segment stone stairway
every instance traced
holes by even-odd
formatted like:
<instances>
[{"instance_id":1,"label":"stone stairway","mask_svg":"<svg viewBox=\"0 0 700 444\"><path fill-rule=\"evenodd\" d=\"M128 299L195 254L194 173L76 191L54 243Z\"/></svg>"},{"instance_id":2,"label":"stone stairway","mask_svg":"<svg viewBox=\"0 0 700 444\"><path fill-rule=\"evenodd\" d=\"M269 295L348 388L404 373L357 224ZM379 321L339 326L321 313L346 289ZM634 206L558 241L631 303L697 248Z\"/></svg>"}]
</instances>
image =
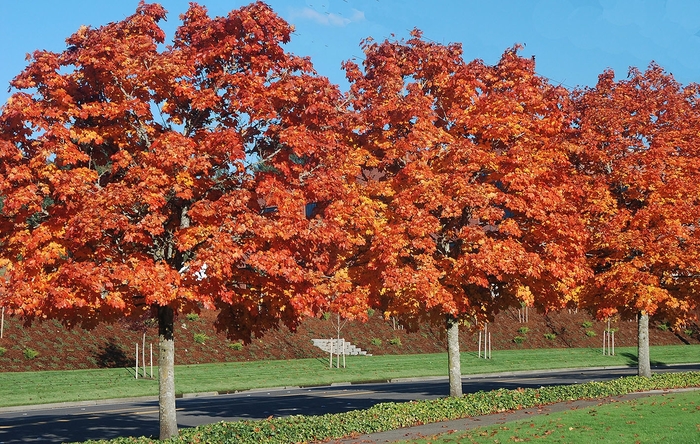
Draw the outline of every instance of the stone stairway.
<instances>
[{"instance_id":1,"label":"stone stairway","mask_svg":"<svg viewBox=\"0 0 700 444\"><path fill-rule=\"evenodd\" d=\"M336 354L337 353L340 348L342 355L342 348L344 345L345 355L354 355L373 356L360 348L346 341L342 338L339 339L312 339L313 345L319 348L325 352L330 353L332 344L333 353Z\"/></svg>"}]
</instances>

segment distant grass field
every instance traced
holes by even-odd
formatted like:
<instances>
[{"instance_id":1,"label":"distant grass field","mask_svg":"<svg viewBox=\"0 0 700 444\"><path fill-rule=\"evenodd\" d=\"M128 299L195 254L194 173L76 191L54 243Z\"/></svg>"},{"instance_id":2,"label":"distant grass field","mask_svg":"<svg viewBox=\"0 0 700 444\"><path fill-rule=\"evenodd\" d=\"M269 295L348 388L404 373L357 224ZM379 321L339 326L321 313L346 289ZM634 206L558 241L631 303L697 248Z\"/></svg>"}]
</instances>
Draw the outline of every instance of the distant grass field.
<instances>
[{"instance_id":1,"label":"distant grass field","mask_svg":"<svg viewBox=\"0 0 700 444\"><path fill-rule=\"evenodd\" d=\"M175 376L177 393L229 392L268 387L327 385L340 382L384 381L399 378L437 376L447 376L447 354L360 356L347 356L347 369L328 369L328 360L313 359L239 362L177 366ZM128 369L104 369L90 370L0 373L0 407L23 405L148 396L156 396L158 392L158 380L134 379L134 368ZM475 353L462 353L462 374L473 374L546 369L612 366L636 366L636 347L617 348L615 356L603 356L600 349L545 349L507 350L495 352L490 360L478 359ZM700 362L700 345L651 347L652 365Z\"/></svg>"},{"instance_id":2,"label":"distant grass field","mask_svg":"<svg viewBox=\"0 0 700 444\"><path fill-rule=\"evenodd\" d=\"M427 438L401 442L416 444L532 442L587 444L592 442L613 444L624 443L700 443L700 390L688 392L678 392L623 402L617 402L588 408L534 416L530 419L511 422L499 425L443 434Z\"/></svg>"}]
</instances>

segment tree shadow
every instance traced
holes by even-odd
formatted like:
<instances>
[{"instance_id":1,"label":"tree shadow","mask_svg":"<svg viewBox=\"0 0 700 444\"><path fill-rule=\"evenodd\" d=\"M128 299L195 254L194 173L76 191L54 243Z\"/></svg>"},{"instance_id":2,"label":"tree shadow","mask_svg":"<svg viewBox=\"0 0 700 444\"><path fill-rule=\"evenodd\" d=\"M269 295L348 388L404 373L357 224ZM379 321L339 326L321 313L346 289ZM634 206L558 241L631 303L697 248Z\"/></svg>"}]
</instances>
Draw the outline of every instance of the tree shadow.
<instances>
[{"instance_id":1,"label":"tree shadow","mask_svg":"<svg viewBox=\"0 0 700 444\"><path fill-rule=\"evenodd\" d=\"M131 367L135 366L135 359L127 355L123 349L118 345L115 342L114 338L110 338L106 344L101 347L99 352L95 356L97 364L100 368L116 368Z\"/></svg>"},{"instance_id":2,"label":"tree shadow","mask_svg":"<svg viewBox=\"0 0 700 444\"><path fill-rule=\"evenodd\" d=\"M628 360L628 365L633 366L638 366L638 356L628 352L619 354ZM650 359L650 367L663 367L667 366L667 363L660 361Z\"/></svg>"},{"instance_id":3,"label":"tree shadow","mask_svg":"<svg viewBox=\"0 0 700 444\"><path fill-rule=\"evenodd\" d=\"M690 345L690 343L687 339L682 336L677 332L674 332L674 335L682 342L686 345Z\"/></svg>"},{"instance_id":4,"label":"tree shadow","mask_svg":"<svg viewBox=\"0 0 700 444\"><path fill-rule=\"evenodd\" d=\"M630 365L638 365L638 359L637 355L627 352L623 352L625 353L620 353L620 356L622 356L628 360L627 364Z\"/></svg>"}]
</instances>

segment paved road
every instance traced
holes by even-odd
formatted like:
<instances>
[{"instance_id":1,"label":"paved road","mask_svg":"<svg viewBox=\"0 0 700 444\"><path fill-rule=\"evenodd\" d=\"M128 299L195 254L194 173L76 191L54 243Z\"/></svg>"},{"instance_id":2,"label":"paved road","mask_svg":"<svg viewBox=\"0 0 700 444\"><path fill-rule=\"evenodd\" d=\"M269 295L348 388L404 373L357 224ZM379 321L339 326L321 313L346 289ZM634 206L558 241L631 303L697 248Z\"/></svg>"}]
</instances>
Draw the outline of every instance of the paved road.
<instances>
[{"instance_id":1,"label":"paved road","mask_svg":"<svg viewBox=\"0 0 700 444\"><path fill-rule=\"evenodd\" d=\"M297 414L310 415L341 412L366 408L381 402L396 402L443 397L449 392L446 378L399 380L389 383L338 385L327 387L258 390L226 395L185 397L177 400L179 427L190 427L213 422L263 418ZM62 407L53 406L0 409L0 443L31 442L53 443L83 441L89 439L107 439L122 436L148 436L158 434L158 408L156 399L139 399L101 402L95 405L80 404ZM464 393L501 388L534 387L579 383L594 380L604 380L635 374L635 368L610 368L606 369L587 369L467 376L462 377ZM665 367L654 371L700 371L700 364Z\"/></svg>"}]
</instances>

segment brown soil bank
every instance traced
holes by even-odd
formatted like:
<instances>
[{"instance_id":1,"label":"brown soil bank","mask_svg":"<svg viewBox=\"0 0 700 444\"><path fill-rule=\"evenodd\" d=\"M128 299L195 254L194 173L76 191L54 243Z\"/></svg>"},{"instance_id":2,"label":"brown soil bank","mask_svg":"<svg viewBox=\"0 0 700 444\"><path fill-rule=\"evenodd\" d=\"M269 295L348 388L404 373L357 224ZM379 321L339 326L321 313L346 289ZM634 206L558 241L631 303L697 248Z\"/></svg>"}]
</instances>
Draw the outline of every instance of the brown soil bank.
<instances>
[{"instance_id":1,"label":"brown soil bank","mask_svg":"<svg viewBox=\"0 0 700 444\"><path fill-rule=\"evenodd\" d=\"M57 321L48 321L25 328L19 320L6 317L0 347L0 371L31 371L133 366L135 359L135 349L137 342L141 348L144 332L146 339L146 361L150 360L150 344L153 344L154 354L153 359L156 364L157 329L153 326L127 324L101 325L90 332L78 328L67 330ZM180 316L176 322L176 364L188 364L233 361L322 357L325 353L313 346L310 339L336 337L337 325L333 316L324 319L309 319L303 322L294 334L284 327L271 331L246 346L228 341L223 334L218 334L212 326L215 313L205 311L198 315ZM524 348L581 348L602 347L604 330L608 327L606 323L594 321L587 313L556 312L545 315L532 312L523 320L525 313L514 311L502 312L489 327L493 350ZM408 332L392 320L386 320L376 313L367 323L349 321L341 329L342 337L372 354L397 354L436 353L445 351L443 332L439 326L423 326L416 332ZM697 325L693 325L680 332L673 332L663 324L651 324L650 329L650 345L700 344ZM636 345L636 321L617 321L609 325L615 332L616 347ZM462 351L477 351L478 333L465 331L461 335Z\"/></svg>"}]
</instances>

